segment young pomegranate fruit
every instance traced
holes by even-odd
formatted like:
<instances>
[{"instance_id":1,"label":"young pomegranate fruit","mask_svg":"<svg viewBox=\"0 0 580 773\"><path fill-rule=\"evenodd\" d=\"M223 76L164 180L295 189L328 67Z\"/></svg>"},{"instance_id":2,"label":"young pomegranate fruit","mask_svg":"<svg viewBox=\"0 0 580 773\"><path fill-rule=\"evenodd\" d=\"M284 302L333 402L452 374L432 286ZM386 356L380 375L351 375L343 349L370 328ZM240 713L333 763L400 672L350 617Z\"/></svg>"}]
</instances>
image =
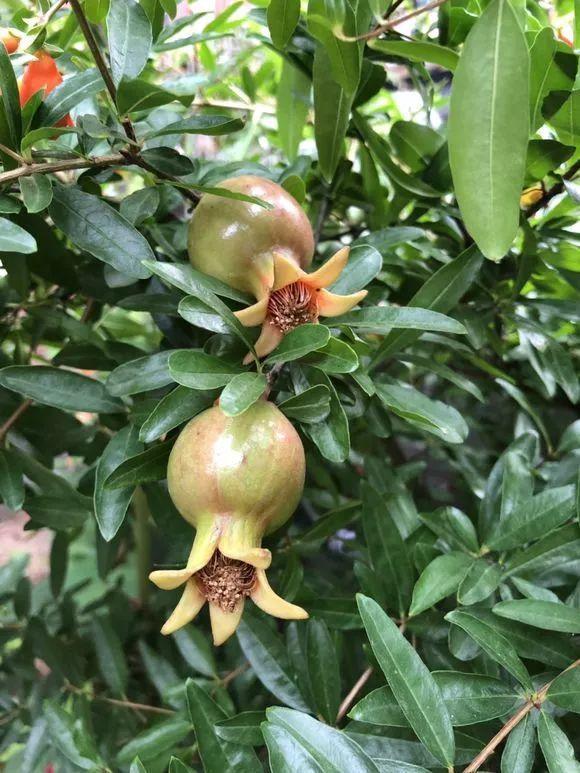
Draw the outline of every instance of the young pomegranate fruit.
<instances>
[{"instance_id":1,"label":"young pomegranate fruit","mask_svg":"<svg viewBox=\"0 0 580 773\"><path fill-rule=\"evenodd\" d=\"M309 617L303 609L280 598L270 587L265 572L271 562L271 551L261 547L262 536L278 528L290 518L300 499L304 485L305 463L303 446L295 429L273 403L261 400L239 416L228 418L217 405L193 418L182 431L172 450L168 465L168 486L171 497L181 515L196 528L195 539L185 568L180 570L156 570L149 577L161 589L172 589L185 584L181 599L162 629L162 633L170 634L191 621L208 600L214 644L220 645L233 634L241 618L246 596L264 611L283 619L303 619Z\"/></svg>"},{"instance_id":2,"label":"young pomegranate fruit","mask_svg":"<svg viewBox=\"0 0 580 773\"><path fill-rule=\"evenodd\" d=\"M246 202L227 199L206 193L196 208L190 224L188 245L190 261L195 268L255 297L258 302L235 314L246 327L263 326L255 348L259 358L268 355L289 331L306 322L318 322L319 316L337 316L349 310L366 296L366 290L342 297L325 289L336 280L347 263L349 250L344 247L314 273L308 274L305 270L311 263L314 247L314 239L310 223L297 201L276 183L254 176L243 176L220 182L220 187L262 199L272 205L271 211ZM245 361L253 359L249 354Z\"/></svg>"}]
</instances>

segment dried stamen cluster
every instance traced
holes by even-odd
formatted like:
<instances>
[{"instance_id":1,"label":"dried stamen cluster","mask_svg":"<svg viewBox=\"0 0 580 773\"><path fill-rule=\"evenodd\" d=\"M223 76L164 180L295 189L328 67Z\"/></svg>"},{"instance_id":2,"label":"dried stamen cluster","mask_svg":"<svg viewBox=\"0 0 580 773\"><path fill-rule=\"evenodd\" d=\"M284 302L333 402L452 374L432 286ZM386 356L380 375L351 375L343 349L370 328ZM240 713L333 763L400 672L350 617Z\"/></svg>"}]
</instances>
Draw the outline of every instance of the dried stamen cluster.
<instances>
[{"instance_id":1,"label":"dried stamen cluster","mask_svg":"<svg viewBox=\"0 0 580 773\"><path fill-rule=\"evenodd\" d=\"M268 301L268 319L284 333L287 333L300 325L307 323L313 323L318 321L318 308L315 297L315 291L303 282L297 281L272 292Z\"/></svg>"},{"instance_id":2,"label":"dried stamen cluster","mask_svg":"<svg viewBox=\"0 0 580 773\"><path fill-rule=\"evenodd\" d=\"M233 612L241 599L250 596L256 584L256 571L254 567L242 561L227 558L217 549L209 562L199 571L194 575L200 590L208 601L217 605L225 612Z\"/></svg>"}]
</instances>

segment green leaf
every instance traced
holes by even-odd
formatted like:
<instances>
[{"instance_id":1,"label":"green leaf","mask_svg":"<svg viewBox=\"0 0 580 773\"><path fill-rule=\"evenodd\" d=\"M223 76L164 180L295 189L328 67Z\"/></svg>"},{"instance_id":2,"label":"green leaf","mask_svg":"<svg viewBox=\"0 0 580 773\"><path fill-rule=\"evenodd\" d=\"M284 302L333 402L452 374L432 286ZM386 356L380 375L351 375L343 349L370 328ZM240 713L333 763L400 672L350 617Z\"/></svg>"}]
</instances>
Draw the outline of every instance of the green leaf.
<instances>
[{"instance_id":1,"label":"green leaf","mask_svg":"<svg viewBox=\"0 0 580 773\"><path fill-rule=\"evenodd\" d=\"M22 136L22 122L18 84L11 62L3 43L0 47L0 140L13 150L18 150ZM16 165L14 160L2 154L7 169Z\"/></svg>"},{"instance_id":2,"label":"green leaf","mask_svg":"<svg viewBox=\"0 0 580 773\"><path fill-rule=\"evenodd\" d=\"M279 142L288 159L292 161L296 158L306 122L311 100L311 79L300 69L284 59L276 97L276 112ZM288 0L272 0L270 7L277 3L286 3ZM284 180L285 189L288 181Z\"/></svg>"},{"instance_id":3,"label":"green leaf","mask_svg":"<svg viewBox=\"0 0 580 773\"><path fill-rule=\"evenodd\" d=\"M160 401L146 419L140 428L139 437L142 442L149 443L159 438L182 423L192 418L207 408L211 406L215 398L215 393L192 390L183 386L178 386L164 397Z\"/></svg>"},{"instance_id":4,"label":"green leaf","mask_svg":"<svg viewBox=\"0 0 580 773\"><path fill-rule=\"evenodd\" d=\"M264 740L262 733L261 726L265 718L265 713L262 711L245 711L234 716L215 723L215 730L218 737L226 741L230 741L237 744L253 746L263 746Z\"/></svg>"},{"instance_id":5,"label":"green leaf","mask_svg":"<svg viewBox=\"0 0 580 773\"><path fill-rule=\"evenodd\" d=\"M165 478L168 459L173 443L173 439L163 443L155 445L140 453L125 460L109 475L105 482L105 490L115 490L138 485L145 482L160 480Z\"/></svg>"},{"instance_id":6,"label":"green leaf","mask_svg":"<svg viewBox=\"0 0 580 773\"><path fill-rule=\"evenodd\" d=\"M25 499L25 509L35 523L49 527L55 530L63 530L81 527L85 522L91 511L90 499L83 503L77 500L68 500L56 495L43 495Z\"/></svg>"},{"instance_id":7,"label":"green leaf","mask_svg":"<svg viewBox=\"0 0 580 773\"><path fill-rule=\"evenodd\" d=\"M332 77L330 62L327 53L322 46L316 45L313 68L313 92L315 117L314 130L318 159L322 174L326 180L330 182L334 176L339 162L344 153L344 141L348 126L353 97L348 95Z\"/></svg>"},{"instance_id":8,"label":"green leaf","mask_svg":"<svg viewBox=\"0 0 580 773\"><path fill-rule=\"evenodd\" d=\"M451 552L440 556L431 561L423 571L415 585L409 615L414 616L419 614L453 593L455 593L473 563L473 559L465 553Z\"/></svg>"},{"instance_id":9,"label":"green leaf","mask_svg":"<svg viewBox=\"0 0 580 773\"><path fill-rule=\"evenodd\" d=\"M459 59L458 54L451 49L437 44L420 40L409 40L395 39L391 40L377 39L368 40L369 47L375 51L385 54L400 57L413 62L431 62L452 71L456 69Z\"/></svg>"},{"instance_id":10,"label":"green leaf","mask_svg":"<svg viewBox=\"0 0 580 773\"><path fill-rule=\"evenodd\" d=\"M332 326L343 324L356 328L362 328L369 332L388 333L394 328L406 328L414 330L426 330L456 334L463 334L467 332L461 323L440 313L423 309L410 307L404 308L392 306L378 306L358 309L332 319Z\"/></svg>"},{"instance_id":11,"label":"green leaf","mask_svg":"<svg viewBox=\"0 0 580 773\"><path fill-rule=\"evenodd\" d=\"M526 689L531 689L531 680L529 675L512 644L495 628L486 620L481 618L470 609L456 609L446 615L445 619L465 631L492 659L500 664L520 682Z\"/></svg>"},{"instance_id":12,"label":"green leaf","mask_svg":"<svg viewBox=\"0 0 580 773\"><path fill-rule=\"evenodd\" d=\"M147 133L144 137L147 139L155 137L168 136L187 134L198 134L214 136L229 134L239 131L244 128L244 122L240 119L229 116L213 115L194 115L182 120L177 121Z\"/></svg>"},{"instance_id":13,"label":"green leaf","mask_svg":"<svg viewBox=\"0 0 580 773\"><path fill-rule=\"evenodd\" d=\"M110 0L85 0L84 5L84 9L88 19L94 24L99 24L105 20L109 9ZM132 770L131 773L135 773Z\"/></svg>"},{"instance_id":14,"label":"green leaf","mask_svg":"<svg viewBox=\"0 0 580 773\"><path fill-rule=\"evenodd\" d=\"M52 542L50 556L50 586L52 595L54 599L58 598L62 591L66 577L68 567L69 535L64 532L57 532Z\"/></svg>"},{"instance_id":15,"label":"green leaf","mask_svg":"<svg viewBox=\"0 0 580 773\"><path fill-rule=\"evenodd\" d=\"M542 709L538 722L538 739L549 773L580 773L580 764L575 758L573 745L551 716Z\"/></svg>"},{"instance_id":16,"label":"green leaf","mask_svg":"<svg viewBox=\"0 0 580 773\"><path fill-rule=\"evenodd\" d=\"M129 113L151 110L177 100L188 105L194 95L181 97L179 94L159 87L142 79L128 80L123 79L120 83L117 90L117 107L120 114L125 115Z\"/></svg>"},{"instance_id":17,"label":"green leaf","mask_svg":"<svg viewBox=\"0 0 580 773\"><path fill-rule=\"evenodd\" d=\"M216 389L224 386L235 376L244 371L238 364L231 364L223 360L199 351L178 351L173 353L169 360L169 369L174 380L181 385L194 389L203 390Z\"/></svg>"},{"instance_id":18,"label":"green leaf","mask_svg":"<svg viewBox=\"0 0 580 773\"><path fill-rule=\"evenodd\" d=\"M265 362L268 365L293 361L300 358L313 351L321 349L329 342L330 336L330 331L325 325L313 324L303 324L288 333L282 340L273 353L269 355Z\"/></svg>"},{"instance_id":19,"label":"green leaf","mask_svg":"<svg viewBox=\"0 0 580 773\"><path fill-rule=\"evenodd\" d=\"M265 392L267 385L267 380L265 375L253 372L237 374L226 386L220 396L220 407L227 416L236 416L241 414L257 401Z\"/></svg>"},{"instance_id":20,"label":"green leaf","mask_svg":"<svg viewBox=\"0 0 580 773\"><path fill-rule=\"evenodd\" d=\"M486 543L492 550L504 550L520 546L526 543L539 538L563 523L572 516L575 508L575 485L570 485L552 489L547 489L520 505L503 520L502 520Z\"/></svg>"},{"instance_id":21,"label":"green leaf","mask_svg":"<svg viewBox=\"0 0 580 773\"><path fill-rule=\"evenodd\" d=\"M307 357L307 362L323 372L332 374L339 373L351 373L359 368L359 360L355 350L346 343L332 336L326 344Z\"/></svg>"},{"instance_id":22,"label":"green leaf","mask_svg":"<svg viewBox=\"0 0 580 773\"><path fill-rule=\"evenodd\" d=\"M141 279L149 277L151 273L141 262L153 258L153 253L146 239L127 221L99 197L85 193L75 186L66 187L59 184L54 186L52 203L49 209L49 213L56 226L62 230L79 249L86 251L124 274Z\"/></svg>"},{"instance_id":23,"label":"green leaf","mask_svg":"<svg viewBox=\"0 0 580 773\"><path fill-rule=\"evenodd\" d=\"M194 728L200 756L206 771L221 771L238 770L250 773L261 773L262 768L254 752L250 747L228 742L224 740L216 734L215 723L227 718L225 712L209 696L206 692L191 679L187 679L186 686L187 708Z\"/></svg>"},{"instance_id":24,"label":"green leaf","mask_svg":"<svg viewBox=\"0 0 580 773\"><path fill-rule=\"evenodd\" d=\"M580 138L580 90L574 90L556 113L550 117L549 122L556 130L560 139L567 144L576 146Z\"/></svg>"},{"instance_id":25,"label":"green leaf","mask_svg":"<svg viewBox=\"0 0 580 773\"><path fill-rule=\"evenodd\" d=\"M98 413L115 413L123 411L122 403L110 396L102 383L75 372L48 366L8 366L0 370L0 385L39 403L70 411L80 411Z\"/></svg>"},{"instance_id":26,"label":"green leaf","mask_svg":"<svg viewBox=\"0 0 580 773\"><path fill-rule=\"evenodd\" d=\"M92 617L91 624L91 638L101 674L107 684L114 693L121 697L125 694L129 675L122 644L108 616L102 613Z\"/></svg>"},{"instance_id":27,"label":"green leaf","mask_svg":"<svg viewBox=\"0 0 580 773\"><path fill-rule=\"evenodd\" d=\"M546 697L557 706L568 711L580 713L580 670L577 666L568 670L558 676L551 684Z\"/></svg>"},{"instance_id":28,"label":"green leaf","mask_svg":"<svg viewBox=\"0 0 580 773\"><path fill-rule=\"evenodd\" d=\"M74 718L55 702L46 700L44 704L44 716L46 720L48 732L51 740L56 747L73 765L84 770L93 770L101 764L100 760L92 739L84 728L78 725Z\"/></svg>"},{"instance_id":29,"label":"green leaf","mask_svg":"<svg viewBox=\"0 0 580 773\"><path fill-rule=\"evenodd\" d=\"M509 687L499 679L487 675L448 671L433 671L432 676L441 692L443 700L454 726L463 726L486 721L502 716L513 710L516 704L521 698L517 691ZM407 727L409 723L389 687L382 687L372 691L355 705L349 713L349 717L357 721L380 725Z\"/></svg>"},{"instance_id":30,"label":"green leaf","mask_svg":"<svg viewBox=\"0 0 580 773\"><path fill-rule=\"evenodd\" d=\"M398 529L392 513L392 507L387 497L381 497L369 484L363 484L361 489L363 498L362 517L365 537L372 566L381 583L385 596L401 616L406 613L412 593L413 573L411 562L406 545Z\"/></svg>"},{"instance_id":31,"label":"green leaf","mask_svg":"<svg viewBox=\"0 0 580 773\"><path fill-rule=\"evenodd\" d=\"M46 208L52 200L52 185L49 176L38 174L34 174L29 176L20 178L20 188L24 205L29 213L35 213L40 212Z\"/></svg>"},{"instance_id":32,"label":"green leaf","mask_svg":"<svg viewBox=\"0 0 580 773\"><path fill-rule=\"evenodd\" d=\"M212 648L208 642L207 638L202 634L200 630L192 626L188 626L180 629L173 634L173 638L183 658L189 666L202 675L208 678L214 678L217 673L217 669Z\"/></svg>"},{"instance_id":33,"label":"green leaf","mask_svg":"<svg viewBox=\"0 0 580 773\"><path fill-rule=\"evenodd\" d=\"M143 448L137 437L137 432L131 424L118 431L110 441L104 450L97 464L95 477L94 500L94 510L100 533L106 541L112 540L118 531L123 522L135 488L131 486L124 489L111 490L105 487L105 482L112 473L125 461L140 452Z\"/></svg>"},{"instance_id":34,"label":"green leaf","mask_svg":"<svg viewBox=\"0 0 580 773\"><path fill-rule=\"evenodd\" d=\"M75 107L85 99L95 95L104 88L104 83L98 69L92 68L76 74L64 81L46 96L34 116L34 127L50 127L53 137L55 132L54 126L68 114Z\"/></svg>"},{"instance_id":35,"label":"green leaf","mask_svg":"<svg viewBox=\"0 0 580 773\"><path fill-rule=\"evenodd\" d=\"M25 492L22 471L16 457L8 450L4 449L0 449L0 495L6 508L13 511L21 509L24 500Z\"/></svg>"},{"instance_id":36,"label":"green leaf","mask_svg":"<svg viewBox=\"0 0 580 773\"><path fill-rule=\"evenodd\" d=\"M160 194L158 188L154 187L146 187L131 194L125 197L121 202L119 211L122 216L134 226L138 226L146 219L153 216L159 207L160 199Z\"/></svg>"},{"instance_id":37,"label":"green leaf","mask_svg":"<svg viewBox=\"0 0 580 773\"><path fill-rule=\"evenodd\" d=\"M529 52L521 26L508 0L493 0L475 24L467 38L453 79L448 132L449 158L457 200L467 229L484 255L493 260L500 260L512 245L519 225L519 202L524 178L529 129Z\"/></svg>"},{"instance_id":38,"label":"green leaf","mask_svg":"<svg viewBox=\"0 0 580 773\"><path fill-rule=\"evenodd\" d=\"M435 435L447 443L456 444L463 443L467 436L469 429L461 414L454 408L436 400L432 400L410 386L391 384L377 384L376 389L377 395L387 408L416 427Z\"/></svg>"},{"instance_id":39,"label":"green leaf","mask_svg":"<svg viewBox=\"0 0 580 773\"><path fill-rule=\"evenodd\" d=\"M519 599L500 602L493 607L493 612L500 616L532 626L544 629L569 633L580 633L580 610L560 603L535 599Z\"/></svg>"},{"instance_id":40,"label":"green leaf","mask_svg":"<svg viewBox=\"0 0 580 773\"><path fill-rule=\"evenodd\" d=\"M348 770L360 773L376 773L379 769L357 744L344 733L328 726L307 715L288 708L274 707L266 710L267 721L262 727L273 763L273 769L285 773L298 770L335 773ZM294 758L292 751L298 749L297 766L294 765ZM289 738L294 739L295 744L287 743ZM283 766L279 767L276 760L280 760ZM278 734L278 729L286 733Z\"/></svg>"},{"instance_id":41,"label":"green leaf","mask_svg":"<svg viewBox=\"0 0 580 773\"><path fill-rule=\"evenodd\" d=\"M178 312L181 317L195 324L199 300L214 312L218 314L228 330L239 338L250 350L255 355L253 340L246 327L243 326L227 306L216 294L206 287L203 283L200 283L192 293L194 298L188 296L181 301L178 307ZM193 304L194 316L190 319L190 309Z\"/></svg>"},{"instance_id":42,"label":"green leaf","mask_svg":"<svg viewBox=\"0 0 580 773\"><path fill-rule=\"evenodd\" d=\"M284 49L291 39L300 17L300 0L270 0L267 12L267 18L271 39L275 46L280 49Z\"/></svg>"},{"instance_id":43,"label":"green leaf","mask_svg":"<svg viewBox=\"0 0 580 773\"><path fill-rule=\"evenodd\" d=\"M116 396L127 396L160 388L172 383L173 379L170 373L168 363L175 350L162 351L124 363L113 370L107 379L106 385L110 393Z\"/></svg>"},{"instance_id":44,"label":"green leaf","mask_svg":"<svg viewBox=\"0 0 580 773\"><path fill-rule=\"evenodd\" d=\"M489 563L482 558L473 563L460 584L457 593L457 598L459 603L466 606L481 602L487 598L496 590L500 583L502 578L502 573L500 568L497 564Z\"/></svg>"},{"instance_id":45,"label":"green leaf","mask_svg":"<svg viewBox=\"0 0 580 773\"><path fill-rule=\"evenodd\" d=\"M317 712L328 724L334 724L340 704L341 693L340 689L341 684L339 664L334 643L325 621L313 619L307 622L306 653L307 665L312 694Z\"/></svg>"},{"instance_id":46,"label":"green leaf","mask_svg":"<svg viewBox=\"0 0 580 773\"><path fill-rule=\"evenodd\" d=\"M452 766L455 755L455 743L450 716L443 702L441 693L429 671L415 650L406 640L397 627L374 600L359 594L356 601L373 651L396 699L417 736L432 754L441 762L448 767Z\"/></svg>"},{"instance_id":47,"label":"green leaf","mask_svg":"<svg viewBox=\"0 0 580 773\"><path fill-rule=\"evenodd\" d=\"M532 716L528 713L523 719L510 733L502 754L501 763L501 773L530 773L534 764L536 745L536 732Z\"/></svg>"},{"instance_id":48,"label":"green leaf","mask_svg":"<svg viewBox=\"0 0 580 773\"><path fill-rule=\"evenodd\" d=\"M544 121L542 113L542 103L550 90L550 75L556 50L556 40L551 27L545 27L537 33L530 51L530 129L533 134Z\"/></svg>"},{"instance_id":49,"label":"green leaf","mask_svg":"<svg viewBox=\"0 0 580 773\"><path fill-rule=\"evenodd\" d=\"M331 381L324 373L315 371L309 375L309 382L314 385L321 385L326 387L330 394L330 412L326 420L305 426L304 430L318 448L323 456L330 461L338 463L345 461L350 451L350 439L348 419L339 399L338 395Z\"/></svg>"},{"instance_id":50,"label":"green leaf","mask_svg":"<svg viewBox=\"0 0 580 773\"><path fill-rule=\"evenodd\" d=\"M329 289L333 292L339 294L348 294L356 292L364 288L378 275L382 268L383 260L379 251L371 245L364 243L365 239L362 237L359 244L352 247L349 254L348 262L337 280Z\"/></svg>"},{"instance_id":51,"label":"green leaf","mask_svg":"<svg viewBox=\"0 0 580 773\"><path fill-rule=\"evenodd\" d=\"M33 236L18 225L5 218L0 218L0 251L5 252L14 252L28 254L37 252L37 243Z\"/></svg>"},{"instance_id":52,"label":"green leaf","mask_svg":"<svg viewBox=\"0 0 580 773\"><path fill-rule=\"evenodd\" d=\"M117 755L117 763L121 766L128 765L136 755L146 762L154 759L164 752L168 753L184 740L191 732L191 722L178 715L152 725L135 736L121 748Z\"/></svg>"},{"instance_id":53,"label":"green leaf","mask_svg":"<svg viewBox=\"0 0 580 773\"><path fill-rule=\"evenodd\" d=\"M420 307L443 313L451 311L476 279L484 258L476 247L472 246L466 250L453 260L436 271L407 303L407 307ZM406 330L405 332L394 332L389 334L372 359L370 368L375 368L387 357L395 351L400 350L413 343L421 334Z\"/></svg>"},{"instance_id":54,"label":"green leaf","mask_svg":"<svg viewBox=\"0 0 580 773\"><path fill-rule=\"evenodd\" d=\"M346 94L354 95L360 78L361 62L360 50L357 42L341 40L334 34L334 25L344 23L348 14L351 25L354 15L353 8L349 5L336 4L331 0L309 0L307 20L309 32L321 43L324 48L325 56L328 60L331 78L343 89ZM342 8L342 19L334 12ZM314 73L314 81L316 89L316 73Z\"/></svg>"},{"instance_id":55,"label":"green leaf","mask_svg":"<svg viewBox=\"0 0 580 773\"><path fill-rule=\"evenodd\" d=\"M107 33L109 49L111 72L115 86L119 84L123 78L130 79L136 78L144 68L148 58L152 42L152 34L150 22L144 9L136 0L111 0L109 11L107 15Z\"/></svg>"},{"instance_id":56,"label":"green leaf","mask_svg":"<svg viewBox=\"0 0 580 773\"><path fill-rule=\"evenodd\" d=\"M280 701L301 711L308 711L309 709L294 679L283 644L279 637L262 618L246 613L237 629L236 634L244 655L250 664L260 682Z\"/></svg>"},{"instance_id":57,"label":"green leaf","mask_svg":"<svg viewBox=\"0 0 580 773\"><path fill-rule=\"evenodd\" d=\"M317 423L323 421L328 415L330 411L330 391L325 385L321 384L312 387L278 404L279 409L288 417L304 423Z\"/></svg>"}]
</instances>

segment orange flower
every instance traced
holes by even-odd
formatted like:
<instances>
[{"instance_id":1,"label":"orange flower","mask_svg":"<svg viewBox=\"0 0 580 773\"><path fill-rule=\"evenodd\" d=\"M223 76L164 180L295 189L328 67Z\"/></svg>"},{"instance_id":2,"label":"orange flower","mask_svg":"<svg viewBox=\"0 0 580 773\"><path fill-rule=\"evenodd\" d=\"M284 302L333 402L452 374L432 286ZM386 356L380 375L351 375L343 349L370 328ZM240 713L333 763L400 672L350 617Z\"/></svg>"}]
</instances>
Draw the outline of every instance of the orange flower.
<instances>
[{"instance_id":1,"label":"orange flower","mask_svg":"<svg viewBox=\"0 0 580 773\"><path fill-rule=\"evenodd\" d=\"M26 67L20 83L20 103L23 107L29 99L37 92L43 90L45 97L53 91L56 87L62 83L63 79L52 56L44 51L40 51L37 55L36 61L30 62ZM55 125L58 127L74 126L71 116L68 114Z\"/></svg>"},{"instance_id":2,"label":"orange flower","mask_svg":"<svg viewBox=\"0 0 580 773\"><path fill-rule=\"evenodd\" d=\"M262 330L254 348L258 356L263 357L273 351L287 333L304 323L317 323L320 316L332 317L344 314L364 299L367 294L366 290L343 296L331 292L326 288L335 282L347 264L350 249L346 247L340 250L319 269L310 274L301 269L296 262L279 253L274 253L274 277L272 287L253 305L235 313L240 322L247 327L262 325ZM252 356L248 355L244 362L251 362Z\"/></svg>"},{"instance_id":3,"label":"orange flower","mask_svg":"<svg viewBox=\"0 0 580 773\"><path fill-rule=\"evenodd\" d=\"M3 43L6 49L8 54L12 54L18 49L20 40L8 31L4 31L0 37L1 42Z\"/></svg>"}]
</instances>

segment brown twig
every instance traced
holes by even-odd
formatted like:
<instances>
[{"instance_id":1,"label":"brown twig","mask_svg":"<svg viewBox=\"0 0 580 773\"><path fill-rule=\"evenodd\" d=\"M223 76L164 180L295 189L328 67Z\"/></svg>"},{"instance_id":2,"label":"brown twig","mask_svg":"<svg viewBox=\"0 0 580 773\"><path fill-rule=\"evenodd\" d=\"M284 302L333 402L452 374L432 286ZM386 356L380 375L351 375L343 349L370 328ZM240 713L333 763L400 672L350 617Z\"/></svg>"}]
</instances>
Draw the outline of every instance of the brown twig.
<instances>
[{"instance_id":1,"label":"brown twig","mask_svg":"<svg viewBox=\"0 0 580 773\"><path fill-rule=\"evenodd\" d=\"M337 714L335 724L338 724L346 715L360 692L373 673L373 666L368 666L358 679L340 705Z\"/></svg>"},{"instance_id":2,"label":"brown twig","mask_svg":"<svg viewBox=\"0 0 580 773\"><path fill-rule=\"evenodd\" d=\"M40 22L42 25L46 25L50 20L54 14L58 12L69 0L59 0L55 4L51 6L47 12L42 16Z\"/></svg>"},{"instance_id":3,"label":"brown twig","mask_svg":"<svg viewBox=\"0 0 580 773\"><path fill-rule=\"evenodd\" d=\"M0 441L2 441L11 428L25 411L31 406L33 401L31 399L27 399L17 407L11 415L4 423L0 428Z\"/></svg>"},{"instance_id":4,"label":"brown twig","mask_svg":"<svg viewBox=\"0 0 580 773\"><path fill-rule=\"evenodd\" d=\"M571 180L580 170L580 160L577 160L564 174L561 180L548 189L541 198L526 210L525 215L529 218L545 207L550 200L564 190L564 180Z\"/></svg>"},{"instance_id":5,"label":"brown twig","mask_svg":"<svg viewBox=\"0 0 580 773\"><path fill-rule=\"evenodd\" d=\"M32 175L37 173L42 174L54 172L121 164L125 164L126 160L124 155L119 153L106 156L58 161L24 165L11 170L0 173L0 184L23 177Z\"/></svg>"},{"instance_id":6,"label":"brown twig","mask_svg":"<svg viewBox=\"0 0 580 773\"><path fill-rule=\"evenodd\" d=\"M127 708L136 711L140 711L159 714L162 715L172 715L176 713L174 710L164 708L125 700L116 699L100 696L94 696L94 699L103 702L120 707Z\"/></svg>"},{"instance_id":7,"label":"brown twig","mask_svg":"<svg viewBox=\"0 0 580 773\"><path fill-rule=\"evenodd\" d=\"M21 164L25 163L23 157L16 152L0 142L0 151L9 156Z\"/></svg>"},{"instance_id":8,"label":"brown twig","mask_svg":"<svg viewBox=\"0 0 580 773\"><path fill-rule=\"evenodd\" d=\"M391 20L387 20L376 25L374 29L367 33L359 36L351 37L352 36L336 35L341 39L349 41L363 41L373 39L379 36L388 30L396 27L402 23L422 14L435 9L443 5L448 0L432 0L432 1L409 13L400 16Z\"/></svg>"},{"instance_id":9,"label":"brown twig","mask_svg":"<svg viewBox=\"0 0 580 773\"><path fill-rule=\"evenodd\" d=\"M229 672L220 680L220 686L225 687L232 681L247 670L251 665L247 662Z\"/></svg>"},{"instance_id":10,"label":"brown twig","mask_svg":"<svg viewBox=\"0 0 580 773\"><path fill-rule=\"evenodd\" d=\"M524 705L506 722L502 728L488 743L484 748L473 760L465 770L464 773L475 773L481 766L494 752L497 747L519 723L534 707L538 708L545 699L549 689L554 680L552 680L540 688L540 689L535 695L528 699ZM580 658L565 669L562 674L574 669L580 665Z\"/></svg>"},{"instance_id":11,"label":"brown twig","mask_svg":"<svg viewBox=\"0 0 580 773\"><path fill-rule=\"evenodd\" d=\"M207 99L195 99L192 105L200 107L209 107L252 112L259 112L276 115L276 108L272 105L245 103L240 101L220 100L214 100L205 98Z\"/></svg>"}]
</instances>

